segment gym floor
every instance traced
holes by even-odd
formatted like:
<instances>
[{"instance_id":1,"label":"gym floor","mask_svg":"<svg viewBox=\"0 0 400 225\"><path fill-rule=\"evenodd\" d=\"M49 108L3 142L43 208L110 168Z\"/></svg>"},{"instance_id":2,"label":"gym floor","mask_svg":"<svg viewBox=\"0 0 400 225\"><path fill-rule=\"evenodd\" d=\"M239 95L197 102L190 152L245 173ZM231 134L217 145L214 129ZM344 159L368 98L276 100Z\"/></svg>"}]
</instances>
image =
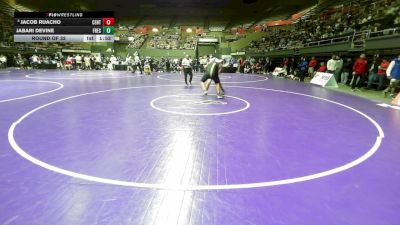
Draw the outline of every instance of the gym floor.
<instances>
[{"instance_id":1,"label":"gym floor","mask_svg":"<svg viewBox=\"0 0 400 225\"><path fill-rule=\"evenodd\" d=\"M272 224L277 225L400 225L400 109L381 107L378 102L308 84L267 76L235 74L220 75L227 96L223 99L216 99L214 83L206 97L200 88L200 74L195 74L192 86L185 86L182 74L155 73L148 76L119 71L54 71L36 70L26 71L9 69L0 71L0 224L7 225L39 225L48 224L85 225L89 224L232 225Z\"/></svg>"}]
</instances>

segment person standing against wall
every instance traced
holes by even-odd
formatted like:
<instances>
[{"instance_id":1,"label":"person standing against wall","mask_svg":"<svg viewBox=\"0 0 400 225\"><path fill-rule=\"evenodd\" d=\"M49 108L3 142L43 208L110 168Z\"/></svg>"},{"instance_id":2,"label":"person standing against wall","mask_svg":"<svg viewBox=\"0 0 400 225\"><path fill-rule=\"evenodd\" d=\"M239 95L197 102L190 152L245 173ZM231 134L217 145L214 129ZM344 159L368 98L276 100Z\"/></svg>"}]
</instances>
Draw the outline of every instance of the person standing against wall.
<instances>
[{"instance_id":1,"label":"person standing against wall","mask_svg":"<svg viewBox=\"0 0 400 225\"><path fill-rule=\"evenodd\" d=\"M348 84L349 77L352 72L352 66L353 66L351 58L347 58L343 65L343 67L341 77L341 83L344 84Z\"/></svg>"},{"instance_id":2,"label":"person standing against wall","mask_svg":"<svg viewBox=\"0 0 400 225\"><path fill-rule=\"evenodd\" d=\"M336 57L335 64L335 68L334 75L337 82L340 82L341 80L341 75L343 67L343 60L338 54Z\"/></svg>"},{"instance_id":3,"label":"person standing against wall","mask_svg":"<svg viewBox=\"0 0 400 225\"><path fill-rule=\"evenodd\" d=\"M360 88L363 84L365 79L365 77L368 71L368 67L367 63L366 56L365 54L361 54L360 57L355 62L353 66L353 77L351 86L351 90L354 91L360 91L359 87Z\"/></svg>"},{"instance_id":4,"label":"person standing against wall","mask_svg":"<svg viewBox=\"0 0 400 225\"><path fill-rule=\"evenodd\" d=\"M394 98L395 96L395 92L397 87L400 83L400 53L397 58L392 60L388 67L387 71L386 69L386 74L390 80L390 84L388 88L383 91L384 95L386 98L388 93L389 94L390 92L390 97Z\"/></svg>"},{"instance_id":5,"label":"person standing against wall","mask_svg":"<svg viewBox=\"0 0 400 225\"><path fill-rule=\"evenodd\" d=\"M317 68L318 63L315 57L313 56L310 61L308 67L308 75L309 77L313 77L314 72L316 71L316 66Z\"/></svg>"},{"instance_id":6,"label":"person standing against wall","mask_svg":"<svg viewBox=\"0 0 400 225\"><path fill-rule=\"evenodd\" d=\"M331 59L327 61L327 73L329 73L333 74L335 72L336 68L336 57L334 54Z\"/></svg>"},{"instance_id":7,"label":"person standing against wall","mask_svg":"<svg viewBox=\"0 0 400 225\"><path fill-rule=\"evenodd\" d=\"M385 79L386 81L386 70L388 69L390 62L385 58L384 57L381 61L380 65L378 65L377 72L372 72L369 77L367 89L371 89L372 87L373 82L379 81L378 82L378 86L377 90L379 91L383 90Z\"/></svg>"},{"instance_id":8,"label":"person standing against wall","mask_svg":"<svg viewBox=\"0 0 400 225\"><path fill-rule=\"evenodd\" d=\"M308 62L305 57L302 57L300 62L298 66L300 73L299 75L301 83L302 82L304 82L304 78L306 77L308 70Z\"/></svg>"}]
</instances>

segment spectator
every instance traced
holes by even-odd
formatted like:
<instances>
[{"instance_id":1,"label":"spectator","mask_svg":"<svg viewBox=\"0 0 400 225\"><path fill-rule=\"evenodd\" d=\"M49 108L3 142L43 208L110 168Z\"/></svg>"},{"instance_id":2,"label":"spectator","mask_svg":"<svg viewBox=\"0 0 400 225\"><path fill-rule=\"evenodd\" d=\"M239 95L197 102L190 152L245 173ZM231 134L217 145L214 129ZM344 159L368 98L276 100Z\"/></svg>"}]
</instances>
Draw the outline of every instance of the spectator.
<instances>
[{"instance_id":1,"label":"spectator","mask_svg":"<svg viewBox=\"0 0 400 225\"><path fill-rule=\"evenodd\" d=\"M373 82L379 81L377 91L383 90L384 84L384 82L386 78L386 71L390 63L389 62L387 59L383 58L380 64L377 69L378 69L376 73L372 72L372 73L369 77L367 89L373 88L372 87Z\"/></svg>"},{"instance_id":2,"label":"spectator","mask_svg":"<svg viewBox=\"0 0 400 225\"><path fill-rule=\"evenodd\" d=\"M111 56L113 58L115 57L112 55L109 57L107 57L103 58L103 68L105 68L107 70L113 70L113 65L111 60Z\"/></svg>"},{"instance_id":3,"label":"spectator","mask_svg":"<svg viewBox=\"0 0 400 225\"><path fill-rule=\"evenodd\" d=\"M305 20L301 19L287 29L267 29L267 35L263 37L258 41L252 41L249 45L246 50L261 52L283 49L289 49L306 46L316 45L320 44L317 41L329 38L346 36L351 37L357 31L377 31L380 29L390 28L400 23L400 0L395 0L391 1L385 0L373 0L365 2L368 4L355 4L354 1L345 1L332 7L328 7L324 11L310 15ZM358 35L356 40L361 42L367 37L363 35Z\"/></svg>"},{"instance_id":4,"label":"spectator","mask_svg":"<svg viewBox=\"0 0 400 225\"><path fill-rule=\"evenodd\" d=\"M65 62L65 67L67 70L71 70L73 66L71 65L73 64L72 57L70 56L68 56Z\"/></svg>"},{"instance_id":5,"label":"spectator","mask_svg":"<svg viewBox=\"0 0 400 225\"><path fill-rule=\"evenodd\" d=\"M194 71L195 72L199 72L199 60L195 58L194 58L192 62L192 67Z\"/></svg>"},{"instance_id":6,"label":"spectator","mask_svg":"<svg viewBox=\"0 0 400 225\"><path fill-rule=\"evenodd\" d=\"M390 80L390 83L388 88L384 90L384 96L387 97L387 94L390 93L390 97L395 97L395 92L397 87L400 83L400 55L399 53L398 58L392 60L388 67L387 71L386 69L386 74Z\"/></svg>"},{"instance_id":7,"label":"spectator","mask_svg":"<svg viewBox=\"0 0 400 225\"><path fill-rule=\"evenodd\" d=\"M304 82L304 78L306 77L308 70L307 72L308 67L308 63L309 64L305 57L302 57L300 62L298 66L300 73L300 81L303 82Z\"/></svg>"},{"instance_id":8,"label":"spectator","mask_svg":"<svg viewBox=\"0 0 400 225\"><path fill-rule=\"evenodd\" d=\"M318 63L315 57L312 57L309 63L308 68L308 73L309 77L312 77L314 73L316 66L317 68Z\"/></svg>"},{"instance_id":9,"label":"spectator","mask_svg":"<svg viewBox=\"0 0 400 225\"><path fill-rule=\"evenodd\" d=\"M135 73L138 68L140 72L140 74L143 74L143 68L142 64L143 65L139 55L136 51L134 54L134 60L133 58L134 63L135 67L134 65L134 71L133 69L132 73Z\"/></svg>"},{"instance_id":10,"label":"spectator","mask_svg":"<svg viewBox=\"0 0 400 225\"><path fill-rule=\"evenodd\" d=\"M144 43L147 39L148 35L127 33L128 34L122 34L121 33L120 38L124 38L128 37L129 39L129 43L126 48L129 49L136 49L141 48Z\"/></svg>"},{"instance_id":11,"label":"spectator","mask_svg":"<svg viewBox=\"0 0 400 225\"><path fill-rule=\"evenodd\" d=\"M55 59L57 60L57 65L58 63L57 67L61 69L64 69L64 57L61 52L57 52L55 55Z\"/></svg>"},{"instance_id":12,"label":"spectator","mask_svg":"<svg viewBox=\"0 0 400 225\"><path fill-rule=\"evenodd\" d=\"M362 85L363 83L368 70L367 62L365 54L361 54L360 57L355 62L353 66L353 75L351 87L352 91L358 90L359 91L361 90L359 89Z\"/></svg>"},{"instance_id":13,"label":"spectator","mask_svg":"<svg viewBox=\"0 0 400 225\"><path fill-rule=\"evenodd\" d=\"M289 58L284 58L283 61L282 65L283 63L283 70L285 70L287 75L288 73L289 75L290 71Z\"/></svg>"},{"instance_id":14,"label":"spectator","mask_svg":"<svg viewBox=\"0 0 400 225\"><path fill-rule=\"evenodd\" d=\"M264 70L264 74L266 74L271 71L271 67L272 63L270 58L268 57L266 57L263 63L264 65L263 64Z\"/></svg>"},{"instance_id":15,"label":"spectator","mask_svg":"<svg viewBox=\"0 0 400 225\"><path fill-rule=\"evenodd\" d=\"M377 73L380 65L382 61L379 55L380 54L375 54L374 57L373 62L369 70L368 84L367 88L368 90L371 86L373 81L378 79Z\"/></svg>"},{"instance_id":16,"label":"spectator","mask_svg":"<svg viewBox=\"0 0 400 225\"><path fill-rule=\"evenodd\" d=\"M331 73L333 74L336 70L336 57L334 54L330 60L328 60L327 65L327 73Z\"/></svg>"},{"instance_id":17,"label":"spectator","mask_svg":"<svg viewBox=\"0 0 400 225\"><path fill-rule=\"evenodd\" d=\"M37 69L38 67L39 62L39 58L35 53L32 57L31 65L33 69Z\"/></svg>"},{"instance_id":18,"label":"spectator","mask_svg":"<svg viewBox=\"0 0 400 225\"><path fill-rule=\"evenodd\" d=\"M251 73L251 70L252 68L250 59L246 59L244 63L244 73Z\"/></svg>"},{"instance_id":19,"label":"spectator","mask_svg":"<svg viewBox=\"0 0 400 225\"><path fill-rule=\"evenodd\" d=\"M76 69L81 70L82 66L82 58L78 53L75 58L76 64Z\"/></svg>"},{"instance_id":20,"label":"spectator","mask_svg":"<svg viewBox=\"0 0 400 225\"><path fill-rule=\"evenodd\" d=\"M169 58L167 58L165 63L166 69L166 70L169 74L171 71L171 62ZM201 68L200 66L200 69L202 72Z\"/></svg>"},{"instance_id":21,"label":"spectator","mask_svg":"<svg viewBox=\"0 0 400 225\"><path fill-rule=\"evenodd\" d=\"M72 68L74 69L78 68L75 66L77 65L76 62L76 57L74 54L71 59L72 59Z\"/></svg>"},{"instance_id":22,"label":"spectator","mask_svg":"<svg viewBox=\"0 0 400 225\"><path fill-rule=\"evenodd\" d=\"M292 57L289 63L290 73L289 71L288 75L293 75L295 74L295 70L297 65L296 63L296 59L293 57Z\"/></svg>"},{"instance_id":23,"label":"spectator","mask_svg":"<svg viewBox=\"0 0 400 225\"><path fill-rule=\"evenodd\" d=\"M110 70L114 70L115 69L115 65L119 64L118 63L118 62L117 58L113 55L111 55L110 60L110 64L109 68Z\"/></svg>"},{"instance_id":24,"label":"spectator","mask_svg":"<svg viewBox=\"0 0 400 225\"><path fill-rule=\"evenodd\" d=\"M102 58L100 54L97 54L95 57L95 68L96 70L100 70L102 67Z\"/></svg>"},{"instance_id":25,"label":"spectator","mask_svg":"<svg viewBox=\"0 0 400 225\"><path fill-rule=\"evenodd\" d=\"M163 32L162 34L157 34L151 37L150 41L148 43L148 47L152 48L163 49L195 49L195 47L197 43L197 39L193 36L187 37L185 42L181 42L181 35L178 33L167 33Z\"/></svg>"},{"instance_id":26,"label":"spectator","mask_svg":"<svg viewBox=\"0 0 400 225\"><path fill-rule=\"evenodd\" d=\"M257 73L257 74L261 72L262 66L261 61L259 61L254 64L253 65L253 73Z\"/></svg>"},{"instance_id":27,"label":"spectator","mask_svg":"<svg viewBox=\"0 0 400 225\"><path fill-rule=\"evenodd\" d=\"M129 52L125 60L125 64L127 65L127 71L131 71L129 72L133 71L133 66L132 68L133 64L133 60L131 56L130 57Z\"/></svg>"},{"instance_id":28,"label":"spectator","mask_svg":"<svg viewBox=\"0 0 400 225\"><path fill-rule=\"evenodd\" d=\"M343 61L340 56L337 55L336 57L335 64L335 70L334 75L337 82L340 82L341 81L341 77L340 77L342 72L343 66Z\"/></svg>"},{"instance_id":29,"label":"spectator","mask_svg":"<svg viewBox=\"0 0 400 225\"><path fill-rule=\"evenodd\" d=\"M317 72L326 72L327 71L327 67L324 62L321 62L320 65L319 70L318 68Z\"/></svg>"},{"instance_id":30,"label":"spectator","mask_svg":"<svg viewBox=\"0 0 400 225\"><path fill-rule=\"evenodd\" d=\"M242 73L242 72L243 68L242 70L244 64L244 60L241 56L237 61L237 71L238 73ZM200 61L201 63L201 58ZM200 72L202 71L201 69Z\"/></svg>"},{"instance_id":31,"label":"spectator","mask_svg":"<svg viewBox=\"0 0 400 225\"><path fill-rule=\"evenodd\" d=\"M349 77L352 72L352 66L353 66L351 58L346 58L348 59L344 62L341 76L341 83L344 84L348 84Z\"/></svg>"},{"instance_id":32,"label":"spectator","mask_svg":"<svg viewBox=\"0 0 400 225\"><path fill-rule=\"evenodd\" d=\"M1 54L0 57L0 68L6 68L7 66L7 57L5 55Z\"/></svg>"},{"instance_id":33,"label":"spectator","mask_svg":"<svg viewBox=\"0 0 400 225\"><path fill-rule=\"evenodd\" d=\"M85 55L87 56L84 56L85 70L90 70L91 68L90 56L89 55Z\"/></svg>"}]
</instances>

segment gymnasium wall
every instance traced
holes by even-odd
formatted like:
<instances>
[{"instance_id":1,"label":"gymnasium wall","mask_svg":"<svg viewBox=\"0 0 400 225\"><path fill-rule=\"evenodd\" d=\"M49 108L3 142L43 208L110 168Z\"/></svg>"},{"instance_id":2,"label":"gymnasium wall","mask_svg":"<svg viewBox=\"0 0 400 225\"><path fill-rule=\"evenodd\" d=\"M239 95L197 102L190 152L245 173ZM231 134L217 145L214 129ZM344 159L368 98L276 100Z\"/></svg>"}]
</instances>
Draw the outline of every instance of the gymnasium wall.
<instances>
[{"instance_id":1,"label":"gymnasium wall","mask_svg":"<svg viewBox=\"0 0 400 225\"><path fill-rule=\"evenodd\" d=\"M231 48L229 47L222 47L220 44L219 51L218 50L219 54L217 55L230 55L231 53Z\"/></svg>"},{"instance_id":2,"label":"gymnasium wall","mask_svg":"<svg viewBox=\"0 0 400 225\"><path fill-rule=\"evenodd\" d=\"M213 45L198 45L198 56L201 57L206 55L210 55L210 54L215 56L218 55L219 52L218 51L217 46Z\"/></svg>"},{"instance_id":3,"label":"gymnasium wall","mask_svg":"<svg viewBox=\"0 0 400 225\"><path fill-rule=\"evenodd\" d=\"M367 50L372 49L385 49L396 48L400 48L400 35L394 35L390 36L386 36L382 37L371 38L366 41L366 48Z\"/></svg>"},{"instance_id":4,"label":"gymnasium wall","mask_svg":"<svg viewBox=\"0 0 400 225\"><path fill-rule=\"evenodd\" d=\"M163 50L157 49L143 48L139 50L139 53L144 56L148 56L157 58L164 57L178 58L182 58L186 55L190 55L193 57L195 57L195 50Z\"/></svg>"},{"instance_id":5,"label":"gymnasium wall","mask_svg":"<svg viewBox=\"0 0 400 225\"><path fill-rule=\"evenodd\" d=\"M344 42L346 43L336 43L327 45L319 46L308 47L300 48L299 50L299 54L313 53L324 52L331 52L348 51L351 47L351 46L349 42Z\"/></svg>"}]
</instances>

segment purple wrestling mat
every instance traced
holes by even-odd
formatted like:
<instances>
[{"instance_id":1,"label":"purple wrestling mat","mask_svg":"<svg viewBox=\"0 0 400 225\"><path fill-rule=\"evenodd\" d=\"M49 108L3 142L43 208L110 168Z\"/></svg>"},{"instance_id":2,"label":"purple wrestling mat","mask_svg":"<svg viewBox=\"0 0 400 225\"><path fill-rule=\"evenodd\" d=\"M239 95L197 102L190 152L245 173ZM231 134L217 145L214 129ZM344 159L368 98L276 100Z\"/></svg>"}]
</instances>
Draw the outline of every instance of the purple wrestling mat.
<instances>
[{"instance_id":1,"label":"purple wrestling mat","mask_svg":"<svg viewBox=\"0 0 400 225\"><path fill-rule=\"evenodd\" d=\"M214 83L210 87L209 95L203 96L200 87L200 74L195 74L192 86L185 86L182 74L155 73L148 77L121 71L33 71L11 70L0 75L0 224L37 225L49 224L82 225L92 224L231 225L400 225L400 140L400 110L378 106L376 102L311 85L268 76L235 74L222 74L221 79L227 95L224 99L216 99Z\"/></svg>"}]
</instances>

